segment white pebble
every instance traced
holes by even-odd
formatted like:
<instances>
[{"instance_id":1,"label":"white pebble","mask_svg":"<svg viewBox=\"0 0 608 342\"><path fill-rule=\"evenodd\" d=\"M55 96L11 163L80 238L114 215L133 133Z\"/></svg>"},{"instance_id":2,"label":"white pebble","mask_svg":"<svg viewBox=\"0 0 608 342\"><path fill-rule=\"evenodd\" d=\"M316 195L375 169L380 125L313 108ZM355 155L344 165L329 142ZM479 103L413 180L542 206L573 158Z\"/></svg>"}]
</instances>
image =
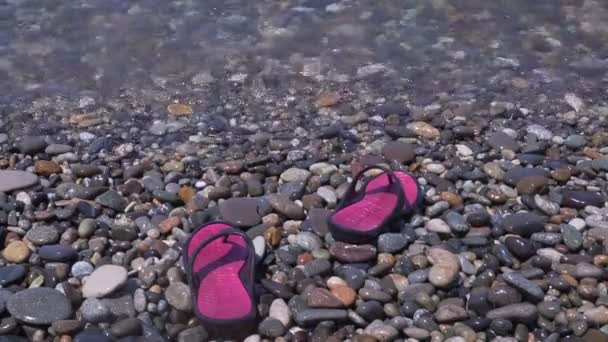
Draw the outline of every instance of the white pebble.
<instances>
[{"instance_id":1,"label":"white pebble","mask_svg":"<svg viewBox=\"0 0 608 342\"><path fill-rule=\"evenodd\" d=\"M467 146L462 144L458 144L457 146L456 144L457 151L460 156L467 157L472 155L473 153L473 151Z\"/></svg>"},{"instance_id":2,"label":"white pebble","mask_svg":"<svg viewBox=\"0 0 608 342\"><path fill-rule=\"evenodd\" d=\"M568 222L568 224L574 227L579 231L582 231L586 226L586 224L584 220L580 218L574 218Z\"/></svg>"}]
</instances>

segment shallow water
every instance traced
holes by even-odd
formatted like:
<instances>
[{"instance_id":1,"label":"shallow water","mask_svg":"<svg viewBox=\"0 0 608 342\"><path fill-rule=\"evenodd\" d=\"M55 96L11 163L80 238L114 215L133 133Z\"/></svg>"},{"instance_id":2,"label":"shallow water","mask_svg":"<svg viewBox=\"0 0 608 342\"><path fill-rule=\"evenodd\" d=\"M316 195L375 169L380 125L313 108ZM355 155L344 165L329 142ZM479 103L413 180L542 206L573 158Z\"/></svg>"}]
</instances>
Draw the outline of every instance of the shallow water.
<instances>
[{"instance_id":1,"label":"shallow water","mask_svg":"<svg viewBox=\"0 0 608 342\"><path fill-rule=\"evenodd\" d=\"M415 103L426 104L441 92L468 98L501 97L523 99L545 94L558 94L575 89L580 93L606 95L608 56L608 2L595 0L500 0L402 0L328 1L324 0L252 1L237 0L177 1L143 0L72 1L0 0L0 101L5 104L61 95L74 100L90 98L103 101L129 93L145 102L159 99L158 95L196 98L200 92L220 96L224 90L235 87L259 97L269 93L283 94L294 86L296 92L332 84L371 88L387 96L403 93L415 95Z\"/></svg>"}]
</instances>

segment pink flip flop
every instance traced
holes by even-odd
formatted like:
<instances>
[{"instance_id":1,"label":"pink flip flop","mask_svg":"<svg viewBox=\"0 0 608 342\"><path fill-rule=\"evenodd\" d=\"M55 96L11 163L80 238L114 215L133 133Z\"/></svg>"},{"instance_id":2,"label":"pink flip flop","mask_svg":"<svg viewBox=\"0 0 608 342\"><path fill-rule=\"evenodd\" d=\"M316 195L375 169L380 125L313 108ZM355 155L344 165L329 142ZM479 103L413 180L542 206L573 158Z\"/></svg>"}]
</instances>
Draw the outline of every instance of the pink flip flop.
<instances>
[{"instance_id":1,"label":"pink flip flop","mask_svg":"<svg viewBox=\"0 0 608 342\"><path fill-rule=\"evenodd\" d=\"M207 328L220 330L230 326L243 326L254 321L256 316L256 308L253 289L254 285L255 267L254 247L249 237L244 233L227 224L220 222L211 222L196 230L187 241L183 255L183 261L193 293L193 304L194 312Z\"/></svg>"},{"instance_id":2,"label":"pink flip flop","mask_svg":"<svg viewBox=\"0 0 608 342\"><path fill-rule=\"evenodd\" d=\"M380 166L370 166L361 171L353 181L341 202L333 214L329 216L328 223L333 237L337 240L353 243L361 243L370 241L385 231L388 225L399 218L412 212L421 202L423 198L419 182L411 175L401 171L392 171ZM357 192L356 187L359 178L369 169L380 169L384 172L372 178Z\"/></svg>"}]
</instances>

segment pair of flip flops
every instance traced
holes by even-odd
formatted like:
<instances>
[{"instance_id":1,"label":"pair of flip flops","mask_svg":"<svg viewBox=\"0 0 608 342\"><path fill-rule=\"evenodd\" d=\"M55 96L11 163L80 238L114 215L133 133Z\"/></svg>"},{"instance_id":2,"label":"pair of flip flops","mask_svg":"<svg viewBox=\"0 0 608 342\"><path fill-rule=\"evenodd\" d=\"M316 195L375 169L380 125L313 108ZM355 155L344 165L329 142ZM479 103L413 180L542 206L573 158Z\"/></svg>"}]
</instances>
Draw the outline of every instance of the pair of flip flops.
<instances>
[{"instance_id":1,"label":"pair of flip flops","mask_svg":"<svg viewBox=\"0 0 608 342\"><path fill-rule=\"evenodd\" d=\"M394 171L377 165L366 167L358 173L336 209L328 219L328 224L333 237L337 240L353 243L364 243L375 239L379 235L388 230L391 224L414 211L421 203L423 199L421 188L415 177L408 173L400 171ZM361 177L368 171L375 169L383 171L368 181L357 191L357 185Z\"/></svg>"},{"instance_id":2,"label":"pair of flip flops","mask_svg":"<svg viewBox=\"0 0 608 342\"><path fill-rule=\"evenodd\" d=\"M183 253L183 261L193 293L193 305L195 314L206 326L227 333L226 327L236 324L241 327L254 321L256 316L256 306L253 292L255 272L255 254L251 239L243 232L224 222L211 222L197 229L187 241ZM361 171L356 177L336 210L328 219L331 232L335 239L355 243L367 242L384 232L392 222L413 211L420 203L422 199L421 189L416 179L408 173L390 170L379 166L372 166ZM371 179L358 190L357 183L364 174L370 169L380 169L382 172Z\"/></svg>"}]
</instances>

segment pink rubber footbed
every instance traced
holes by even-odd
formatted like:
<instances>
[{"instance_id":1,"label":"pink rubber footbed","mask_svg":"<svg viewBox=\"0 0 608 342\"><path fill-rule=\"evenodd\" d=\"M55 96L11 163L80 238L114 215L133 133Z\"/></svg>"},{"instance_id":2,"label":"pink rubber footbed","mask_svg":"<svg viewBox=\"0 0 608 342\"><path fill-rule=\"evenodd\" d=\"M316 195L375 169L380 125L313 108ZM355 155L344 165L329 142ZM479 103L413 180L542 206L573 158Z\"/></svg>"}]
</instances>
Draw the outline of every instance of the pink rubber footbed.
<instances>
[{"instance_id":1,"label":"pink rubber footbed","mask_svg":"<svg viewBox=\"0 0 608 342\"><path fill-rule=\"evenodd\" d=\"M208 318L222 320L242 318L251 312L252 306L251 299L238 274L248 258L247 244L243 237L236 235L230 235L225 242L223 237L218 238L211 242L198 253L193 264L193 276L202 279L197 290L197 303L199 312ZM210 236L231 227L225 224L217 223L205 227L197 231L188 246L188 255L190 258L198 246Z\"/></svg>"},{"instance_id":2,"label":"pink rubber footbed","mask_svg":"<svg viewBox=\"0 0 608 342\"><path fill-rule=\"evenodd\" d=\"M368 183L365 189L365 194L362 199L343 208L333 215L332 220L337 224L355 230L364 232L375 229L390 215L398 201L398 197L395 190L391 188L388 174L378 175ZM414 204L418 196L418 189L416 181L412 176L402 172L393 172L400 180L407 201L410 205Z\"/></svg>"}]
</instances>

